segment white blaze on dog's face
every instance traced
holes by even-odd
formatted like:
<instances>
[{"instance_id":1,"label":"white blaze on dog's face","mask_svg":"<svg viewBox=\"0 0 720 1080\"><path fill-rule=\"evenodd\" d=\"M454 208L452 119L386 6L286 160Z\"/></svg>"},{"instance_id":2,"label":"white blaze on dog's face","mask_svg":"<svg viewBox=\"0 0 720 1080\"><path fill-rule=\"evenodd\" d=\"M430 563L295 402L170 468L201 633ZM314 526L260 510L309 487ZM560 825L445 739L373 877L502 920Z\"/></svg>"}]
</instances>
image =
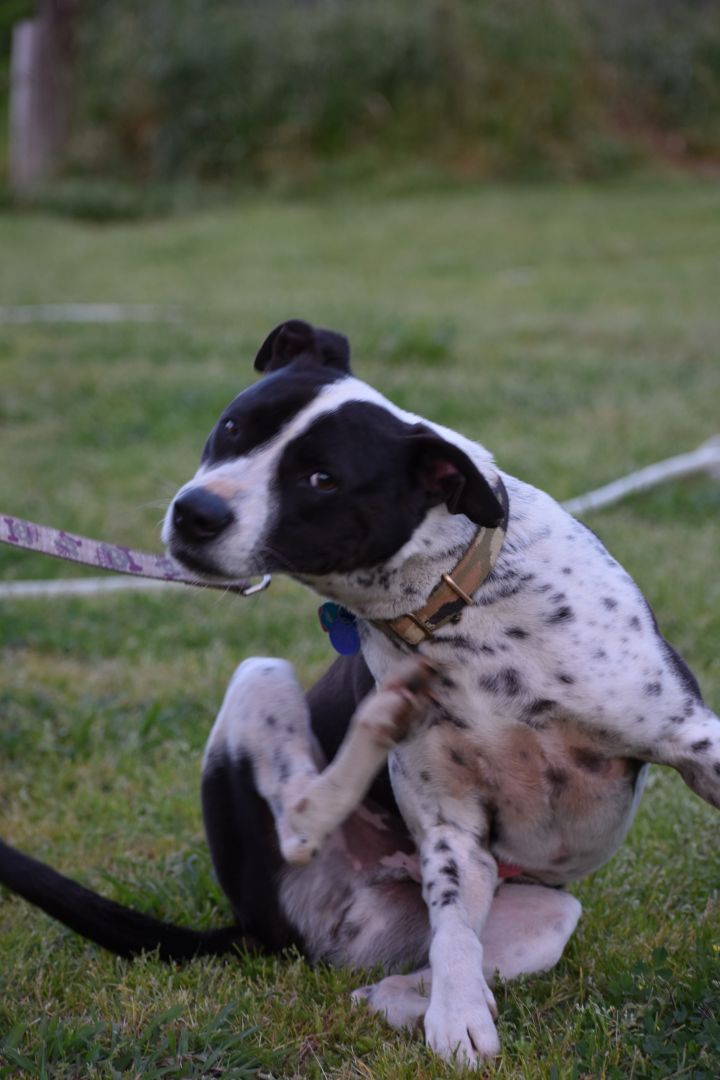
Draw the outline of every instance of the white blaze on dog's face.
<instances>
[{"instance_id":1,"label":"white blaze on dog's face","mask_svg":"<svg viewBox=\"0 0 720 1080\"><path fill-rule=\"evenodd\" d=\"M443 516L463 515L475 524L496 525L503 512L489 484L466 450L477 456L477 448L455 435L402 411L350 374L348 341L340 335L294 320L273 330L258 354L255 367L264 372L264 378L237 397L224 411L207 442L197 475L178 492L166 515L163 536L173 557L201 575L230 580L260 573L285 572L311 583L383 565L405 546L435 507L442 508Z\"/></svg>"}]
</instances>

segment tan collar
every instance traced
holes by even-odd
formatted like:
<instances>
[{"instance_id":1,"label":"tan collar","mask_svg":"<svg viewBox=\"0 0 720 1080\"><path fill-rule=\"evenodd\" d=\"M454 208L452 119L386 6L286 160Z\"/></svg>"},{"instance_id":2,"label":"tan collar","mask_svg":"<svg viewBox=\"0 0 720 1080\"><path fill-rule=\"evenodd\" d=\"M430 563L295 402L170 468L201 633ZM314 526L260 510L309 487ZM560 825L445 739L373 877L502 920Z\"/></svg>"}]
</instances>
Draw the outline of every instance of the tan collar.
<instances>
[{"instance_id":1,"label":"tan collar","mask_svg":"<svg viewBox=\"0 0 720 1080\"><path fill-rule=\"evenodd\" d=\"M442 573L440 581L423 607L411 613L386 620L376 620L372 623L390 637L398 637L413 647L428 639L441 627L460 616L465 607L473 604L473 594L485 582L492 570L499 555L506 535L508 516L508 500L504 485L498 476L496 492L505 510L500 524L493 528L480 527L464 556L450 573Z\"/></svg>"}]
</instances>

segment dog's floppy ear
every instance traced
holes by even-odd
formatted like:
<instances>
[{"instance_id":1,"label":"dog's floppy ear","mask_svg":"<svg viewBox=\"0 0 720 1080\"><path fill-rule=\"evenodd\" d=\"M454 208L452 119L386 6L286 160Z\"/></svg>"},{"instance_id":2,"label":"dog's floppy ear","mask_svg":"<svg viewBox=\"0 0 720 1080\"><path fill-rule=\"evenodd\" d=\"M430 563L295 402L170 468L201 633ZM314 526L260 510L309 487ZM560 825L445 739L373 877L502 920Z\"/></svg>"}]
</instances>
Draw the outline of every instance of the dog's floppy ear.
<instances>
[{"instance_id":1,"label":"dog's floppy ear","mask_svg":"<svg viewBox=\"0 0 720 1080\"><path fill-rule=\"evenodd\" d=\"M266 338L257 354L254 365L256 370L267 373L277 370L297 361L304 360L335 368L350 374L350 349L348 340L342 335L333 331L316 328L301 320L293 319L278 325Z\"/></svg>"},{"instance_id":2,"label":"dog's floppy ear","mask_svg":"<svg viewBox=\"0 0 720 1080\"><path fill-rule=\"evenodd\" d=\"M461 449L437 435L422 427L408 439L411 467L415 478L426 492L429 507L445 503L451 513L465 515L476 524L487 527L497 527L504 519L504 507L479 469Z\"/></svg>"}]
</instances>

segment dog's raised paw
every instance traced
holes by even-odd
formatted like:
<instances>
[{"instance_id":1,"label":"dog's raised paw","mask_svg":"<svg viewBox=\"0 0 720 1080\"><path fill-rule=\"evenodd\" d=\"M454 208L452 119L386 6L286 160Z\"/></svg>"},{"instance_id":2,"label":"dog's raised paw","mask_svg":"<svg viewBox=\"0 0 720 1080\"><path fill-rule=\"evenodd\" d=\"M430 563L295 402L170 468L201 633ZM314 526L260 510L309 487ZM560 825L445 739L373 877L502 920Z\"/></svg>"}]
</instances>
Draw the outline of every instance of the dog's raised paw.
<instances>
[{"instance_id":1,"label":"dog's raised paw","mask_svg":"<svg viewBox=\"0 0 720 1080\"><path fill-rule=\"evenodd\" d=\"M357 723L367 728L375 741L390 747L406 736L415 721L429 703L433 687L438 675L437 667L424 658L411 658L398 665L380 685L376 691L365 699L356 715Z\"/></svg>"}]
</instances>

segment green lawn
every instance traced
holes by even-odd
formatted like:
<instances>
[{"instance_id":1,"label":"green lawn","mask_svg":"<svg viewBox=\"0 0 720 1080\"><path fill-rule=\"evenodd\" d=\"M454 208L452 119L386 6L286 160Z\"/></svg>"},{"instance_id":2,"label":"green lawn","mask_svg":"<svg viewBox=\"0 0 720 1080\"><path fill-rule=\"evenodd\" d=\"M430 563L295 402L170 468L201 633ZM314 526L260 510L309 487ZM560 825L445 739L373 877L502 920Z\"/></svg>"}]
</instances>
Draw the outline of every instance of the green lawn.
<instances>
[{"instance_id":1,"label":"green lawn","mask_svg":"<svg viewBox=\"0 0 720 1080\"><path fill-rule=\"evenodd\" d=\"M109 326L0 325L0 510L135 546L158 547L158 524L172 491L191 475L207 432L223 404L251 379L253 352L271 326L296 315L348 333L357 371L401 404L476 437L494 451L502 467L565 498L720 433L720 191L715 183L681 180L603 188L480 189L302 201L251 200L179 220L98 227L33 215L0 217L0 305L106 301L172 304L181 312L177 323ZM217 925L229 918L204 849L198 797L200 752L231 670L247 654L280 654L295 661L307 685L331 659L310 595L279 579L268 593L247 601L196 591L2 603L0 673L0 811L4 837L115 898L188 924ZM0 1077L220 1076L430 1078L453 1075L415 1040L348 1006L347 992L366 977L309 968L296 956L196 962L177 969L148 958L129 964L102 953L5 893L0 893ZM498 990L503 1054L496 1073L504 1077L715 1077L720 1074L720 847L717 816L668 772L654 771L637 823L614 862L576 888L586 913L556 972ZM587 519L643 587L667 635L691 662L711 703L720 708L720 483L709 478L669 486ZM58 577L81 570L0 549L0 578Z\"/></svg>"}]
</instances>

